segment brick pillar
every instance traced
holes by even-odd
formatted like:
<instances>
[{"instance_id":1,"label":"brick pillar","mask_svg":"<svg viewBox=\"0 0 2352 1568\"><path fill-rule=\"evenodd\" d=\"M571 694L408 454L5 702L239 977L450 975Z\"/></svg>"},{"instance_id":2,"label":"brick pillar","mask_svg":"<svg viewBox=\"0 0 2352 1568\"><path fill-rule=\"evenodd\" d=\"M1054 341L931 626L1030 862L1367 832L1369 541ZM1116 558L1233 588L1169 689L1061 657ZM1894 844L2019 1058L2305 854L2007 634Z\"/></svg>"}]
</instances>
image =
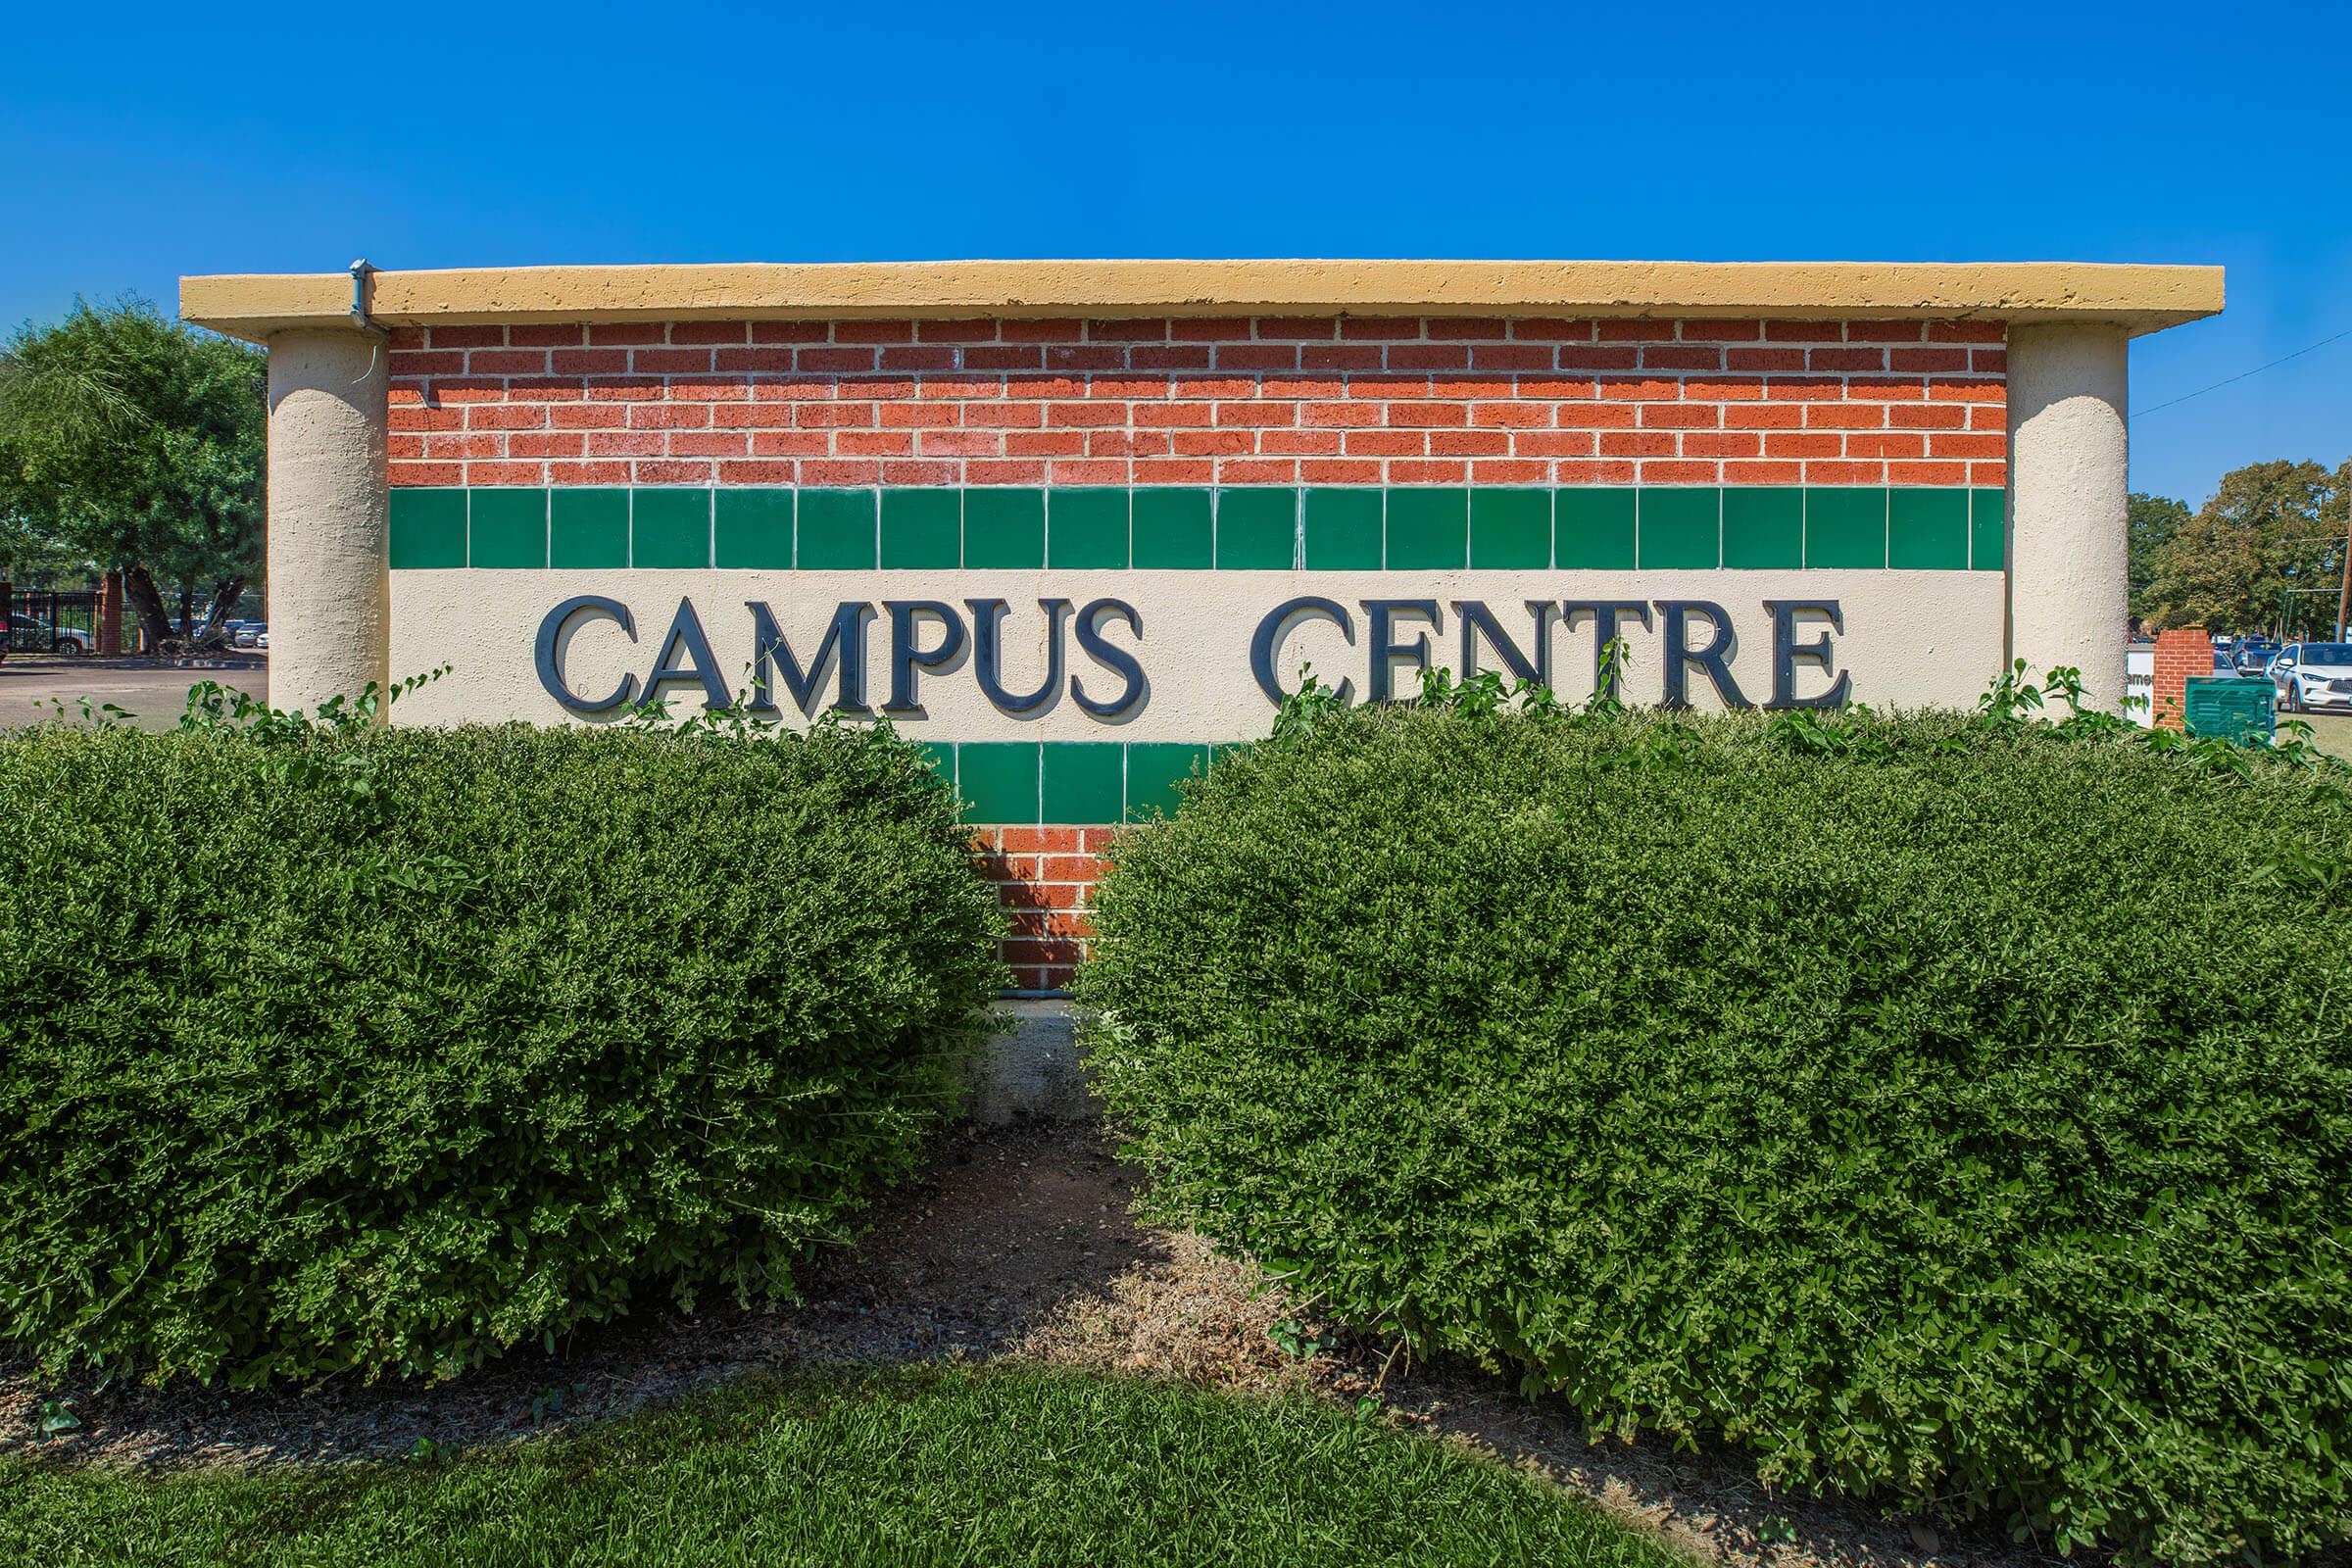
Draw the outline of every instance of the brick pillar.
<instances>
[{"instance_id":1,"label":"brick pillar","mask_svg":"<svg viewBox=\"0 0 2352 1568\"><path fill-rule=\"evenodd\" d=\"M2161 630L2155 642L2152 697L2154 723L2177 730L2184 727L2184 687L2187 677L2213 674L2213 649L2209 633L2201 626Z\"/></svg>"},{"instance_id":2,"label":"brick pillar","mask_svg":"<svg viewBox=\"0 0 2352 1568\"><path fill-rule=\"evenodd\" d=\"M123 584L121 571L110 571L101 578L95 614L97 650L101 656L120 657L122 652L122 626Z\"/></svg>"},{"instance_id":3,"label":"brick pillar","mask_svg":"<svg viewBox=\"0 0 2352 1568\"><path fill-rule=\"evenodd\" d=\"M13 612L13 583L8 579L0 577L0 661L5 661L12 647L13 637L12 615Z\"/></svg>"}]
</instances>

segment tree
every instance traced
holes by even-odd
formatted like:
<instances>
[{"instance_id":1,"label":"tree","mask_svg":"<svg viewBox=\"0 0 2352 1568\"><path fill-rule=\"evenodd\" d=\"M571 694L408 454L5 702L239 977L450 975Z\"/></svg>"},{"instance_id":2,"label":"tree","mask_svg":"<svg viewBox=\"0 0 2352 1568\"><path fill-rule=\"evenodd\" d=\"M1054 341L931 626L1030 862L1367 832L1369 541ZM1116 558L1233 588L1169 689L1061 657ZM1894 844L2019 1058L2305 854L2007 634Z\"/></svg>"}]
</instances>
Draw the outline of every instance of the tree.
<instances>
[{"instance_id":1,"label":"tree","mask_svg":"<svg viewBox=\"0 0 2352 1568\"><path fill-rule=\"evenodd\" d=\"M155 647L172 633L159 583L210 591L209 627L226 613L259 564L263 542L267 378L259 351L166 319L142 299L128 298L108 306L79 302L59 324L21 327L0 355L0 512L20 536L42 540L108 569L122 569L127 598Z\"/></svg>"},{"instance_id":2,"label":"tree","mask_svg":"<svg viewBox=\"0 0 2352 1568\"><path fill-rule=\"evenodd\" d=\"M38 529L0 514L0 580L18 585L45 586L66 578L79 583L95 571L95 564L86 555L42 534Z\"/></svg>"},{"instance_id":3,"label":"tree","mask_svg":"<svg viewBox=\"0 0 2352 1568\"><path fill-rule=\"evenodd\" d=\"M2154 577L2156 554L2191 516L2191 511L2184 503L2173 498L2134 492L2128 499L2128 552L2129 609L2133 617L2146 618L2151 608L2145 601L2146 590Z\"/></svg>"},{"instance_id":4,"label":"tree","mask_svg":"<svg viewBox=\"0 0 2352 1568\"><path fill-rule=\"evenodd\" d=\"M2153 551L2150 579L2140 597L2149 620L2156 626L2202 625L2221 630L2245 631L2275 626L2284 632L2332 627L2335 607L2331 594L2288 594L2288 590L2331 589L2339 579L2343 562L2346 504L2352 493L2352 462L2331 472L2316 462L2272 461L2245 466L2225 475L2212 498Z\"/></svg>"}]
</instances>

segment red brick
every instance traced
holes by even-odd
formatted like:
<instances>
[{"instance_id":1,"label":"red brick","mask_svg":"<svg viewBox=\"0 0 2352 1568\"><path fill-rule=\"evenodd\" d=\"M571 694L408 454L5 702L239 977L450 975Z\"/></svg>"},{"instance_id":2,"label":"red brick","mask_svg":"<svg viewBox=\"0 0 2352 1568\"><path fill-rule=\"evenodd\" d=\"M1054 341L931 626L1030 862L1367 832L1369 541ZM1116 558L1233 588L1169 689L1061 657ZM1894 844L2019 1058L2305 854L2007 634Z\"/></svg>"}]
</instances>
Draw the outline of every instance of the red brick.
<instances>
[{"instance_id":1,"label":"red brick","mask_svg":"<svg viewBox=\"0 0 2352 1568\"><path fill-rule=\"evenodd\" d=\"M1643 348L1641 357L1641 368L1646 370L1689 371L1692 370L1719 371L1724 368L1725 351L1715 347L1671 345Z\"/></svg>"},{"instance_id":2,"label":"red brick","mask_svg":"<svg viewBox=\"0 0 2352 1568\"><path fill-rule=\"evenodd\" d=\"M713 352L707 348L642 348L633 351L631 369L640 374L710 373L713 368Z\"/></svg>"},{"instance_id":3,"label":"red brick","mask_svg":"<svg viewBox=\"0 0 2352 1568\"><path fill-rule=\"evenodd\" d=\"M717 466L719 482L729 484L787 484L797 482L799 466L789 461L752 460L740 462L722 462Z\"/></svg>"},{"instance_id":4,"label":"red brick","mask_svg":"<svg viewBox=\"0 0 2352 1568\"><path fill-rule=\"evenodd\" d=\"M1383 476L1382 464L1377 460L1342 459L1305 459L1298 464L1300 482L1308 484L1378 484Z\"/></svg>"},{"instance_id":5,"label":"red brick","mask_svg":"<svg viewBox=\"0 0 2352 1568\"><path fill-rule=\"evenodd\" d=\"M587 339L589 346L662 344L667 338L663 323L629 322L590 324Z\"/></svg>"},{"instance_id":6,"label":"red brick","mask_svg":"<svg viewBox=\"0 0 2352 1568\"><path fill-rule=\"evenodd\" d=\"M870 347L813 347L795 350L795 369L804 372L836 373L869 372L877 368L876 350Z\"/></svg>"},{"instance_id":7,"label":"red brick","mask_svg":"<svg viewBox=\"0 0 2352 1568\"><path fill-rule=\"evenodd\" d=\"M1433 460L1429 461L1398 460L1389 463L1389 478L1392 483L1454 485L1465 484L1468 479L1468 466L1464 462Z\"/></svg>"},{"instance_id":8,"label":"red brick","mask_svg":"<svg viewBox=\"0 0 2352 1568\"><path fill-rule=\"evenodd\" d=\"M820 344L829 340L828 323L823 321L788 320L771 320L751 322L751 341L755 344Z\"/></svg>"},{"instance_id":9,"label":"red brick","mask_svg":"<svg viewBox=\"0 0 2352 1568\"><path fill-rule=\"evenodd\" d=\"M1589 320L1550 318L1522 318L1509 323L1513 340L1553 343L1574 342L1582 343L1593 341L1595 324Z\"/></svg>"},{"instance_id":10,"label":"red brick","mask_svg":"<svg viewBox=\"0 0 2352 1568\"><path fill-rule=\"evenodd\" d=\"M992 461L974 460L965 465L965 482L970 485L1015 485L1032 486L1042 484L1046 478L1046 464L1035 461Z\"/></svg>"},{"instance_id":11,"label":"red brick","mask_svg":"<svg viewBox=\"0 0 2352 1568\"><path fill-rule=\"evenodd\" d=\"M1388 368L1394 370L1456 370L1469 368L1469 349L1464 346L1445 344L1399 344L1389 348L1387 359Z\"/></svg>"},{"instance_id":12,"label":"red brick","mask_svg":"<svg viewBox=\"0 0 2352 1568\"><path fill-rule=\"evenodd\" d=\"M1673 461L1642 462L1639 470L1639 481L1645 484L1709 484L1719 482L1721 470L1714 462Z\"/></svg>"},{"instance_id":13,"label":"red brick","mask_svg":"<svg viewBox=\"0 0 2352 1568\"><path fill-rule=\"evenodd\" d=\"M2004 323L1996 321L1943 320L1927 322L1927 341L1944 343L1996 344L2005 342L2006 328Z\"/></svg>"},{"instance_id":14,"label":"red brick","mask_svg":"<svg viewBox=\"0 0 2352 1568\"><path fill-rule=\"evenodd\" d=\"M1299 367L1299 350L1296 345L1274 344L1242 344L1216 346L1213 356L1214 368L1220 370L1262 371L1295 371Z\"/></svg>"},{"instance_id":15,"label":"red brick","mask_svg":"<svg viewBox=\"0 0 2352 1568\"><path fill-rule=\"evenodd\" d=\"M1588 431L1523 431L1513 434L1512 451L1520 457L1545 459L1590 457L1595 453L1595 435Z\"/></svg>"},{"instance_id":16,"label":"red brick","mask_svg":"<svg viewBox=\"0 0 2352 1568\"><path fill-rule=\"evenodd\" d=\"M1038 344L1081 342L1085 337L1085 322L1075 318L1041 318L1037 319L1012 319L997 323L995 331L985 336L976 335L965 341L984 342L999 339L1006 343ZM984 323L971 323L977 328Z\"/></svg>"},{"instance_id":17,"label":"red brick","mask_svg":"<svg viewBox=\"0 0 2352 1568\"><path fill-rule=\"evenodd\" d=\"M1544 463L1518 459L1489 459L1472 461L1470 476L1471 482L1479 484L1514 484L1539 483L1546 478L1548 466Z\"/></svg>"},{"instance_id":18,"label":"red brick","mask_svg":"<svg viewBox=\"0 0 2352 1568\"><path fill-rule=\"evenodd\" d=\"M482 404L469 406L465 412L466 427L474 429L533 429L545 427L549 419L549 410L543 406L508 404Z\"/></svg>"},{"instance_id":19,"label":"red brick","mask_svg":"<svg viewBox=\"0 0 2352 1568\"><path fill-rule=\"evenodd\" d=\"M1715 405L1701 404L1648 403L1640 405L1640 424L1646 428L1710 428L1719 426L1722 421L1722 411Z\"/></svg>"},{"instance_id":20,"label":"red brick","mask_svg":"<svg viewBox=\"0 0 2352 1568\"><path fill-rule=\"evenodd\" d=\"M1888 368L1896 372L1942 373L1969 369L1970 351L1963 348L1900 348L1889 351Z\"/></svg>"},{"instance_id":21,"label":"red brick","mask_svg":"<svg viewBox=\"0 0 2352 1568\"><path fill-rule=\"evenodd\" d=\"M626 484L630 477L630 464L617 462L552 462L547 465L547 482L552 485Z\"/></svg>"},{"instance_id":22,"label":"red brick","mask_svg":"<svg viewBox=\"0 0 2352 1568\"><path fill-rule=\"evenodd\" d=\"M404 463L390 466L389 481L394 486L416 487L463 484L464 480L464 466L457 463Z\"/></svg>"},{"instance_id":23,"label":"red brick","mask_svg":"<svg viewBox=\"0 0 2352 1568\"><path fill-rule=\"evenodd\" d=\"M1850 484L1877 484L1886 482L1885 465L1873 462L1820 461L1805 463L1805 482L1809 484L1839 485Z\"/></svg>"},{"instance_id":24,"label":"red brick","mask_svg":"<svg viewBox=\"0 0 2352 1568\"><path fill-rule=\"evenodd\" d=\"M502 347L507 343L506 327L502 325L450 325L432 327L429 332L429 346L435 349L468 349Z\"/></svg>"},{"instance_id":25,"label":"red brick","mask_svg":"<svg viewBox=\"0 0 2352 1568\"><path fill-rule=\"evenodd\" d=\"M1384 350L1376 344L1346 344L1324 345L1309 344L1301 347L1300 366L1303 370L1346 371L1378 369L1386 360Z\"/></svg>"},{"instance_id":26,"label":"red brick","mask_svg":"<svg viewBox=\"0 0 2352 1568\"><path fill-rule=\"evenodd\" d=\"M845 319L835 321L832 326L832 340L838 344L906 344L914 341L913 322L904 320Z\"/></svg>"},{"instance_id":27,"label":"red brick","mask_svg":"<svg viewBox=\"0 0 2352 1568\"><path fill-rule=\"evenodd\" d=\"M1600 319L1596 324L1596 337L1600 342L1633 343L1659 343L1676 341L1677 325L1675 321L1634 318Z\"/></svg>"},{"instance_id":28,"label":"red brick","mask_svg":"<svg viewBox=\"0 0 2352 1568\"><path fill-rule=\"evenodd\" d=\"M958 350L948 347L886 347L879 352L878 360L881 369L918 372L952 370L960 367Z\"/></svg>"},{"instance_id":29,"label":"red brick","mask_svg":"<svg viewBox=\"0 0 2352 1568\"><path fill-rule=\"evenodd\" d=\"M1817 403L1806 406L1803 412L1805 424L1809 428L1876 429L1886 426L1885 409L1875 404Z\"/></svg>"},{"instance_id":30,"label":"red brick","mask_svg":"<svg viewBox=\"0 0 2352 1568\"><path fill-rule=\"evenodd\" d=\"M1884 371L1886 368L1886 350L1880 348L1818 348L1808 352L1808 368L1817 372Z\"/></svg>"},{"instance_id":31,"label":"red brick","mask_svg":"<svg viewBox=\"0 0 2352 1568\"><path fill-rule=\"evenodd\" d=\"M1845 340L1850 343L1917 343L1922 341L1924 323L1917 320L1857 320L1845 323Z\"/></svg>"},{"instance_id":32,"label":"red brick","mask_svg":"<svg viewBox=\"0 0 2352 1568\"><path fill-rule=\"evenodd\" d=\"M1255 334L1258 339L1289 339L1306 341L1330 341L1337 335L1338 321L1336 318L1261 318L1254 322Z\"/></svg>"},{"instance_id":33,"label":"red brick","mask_svg":"<svg viewBox=\"0 0 2352 1568\"><path fill-rule=\"evenodd\" d=\"M1478 318L1432 317L1424 321L1425 336L1433 340L1457 341L1501 341L1507 336L1507 323L1499 318Z\"/></svg>"}]
</instances>

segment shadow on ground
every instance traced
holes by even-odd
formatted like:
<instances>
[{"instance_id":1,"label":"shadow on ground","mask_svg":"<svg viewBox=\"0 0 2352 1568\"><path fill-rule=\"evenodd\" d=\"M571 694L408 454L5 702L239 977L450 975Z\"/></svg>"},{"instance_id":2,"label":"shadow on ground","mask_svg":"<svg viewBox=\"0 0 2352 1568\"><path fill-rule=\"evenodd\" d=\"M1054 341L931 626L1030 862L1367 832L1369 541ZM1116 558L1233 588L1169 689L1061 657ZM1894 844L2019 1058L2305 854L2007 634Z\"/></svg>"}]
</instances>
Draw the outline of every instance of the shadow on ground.
<instances>
[{"instance_id":1,"label":"shadow on ground","mask_svg":"<svg viewBox=\"0 0 2352 1568\"><path fill-rule=\"evenodd\" d=\"M1510 1382L1456 1363L1406 1365L1386 1347L1353 1343L1238 1261L1217 1256L1197 1237L1140 1226L1130 1214L1135 1179L1093 1127L1069 1125L961 1134L946 1145L930 1182L894 1202L862 1244L825 1257L805 1276L806 1301L794 1307L648 1313L576 1333L552 1355L531 1349L441 1386L324 1384L299 1394L227 1395L191 1388L37 1390L19 1370L0 1367L0 1435L29 1434L41 1396L62 1394L84 1426L48 1446L60 1456L153 1468L396 1458L425 1440L462 1448L511 1442L669 1399L708 1385L796 1365L1006 1358L1191 1382L1254 1394L1379 1399L1389 1418L1549 1477L1660 1533L1703 1560L1791 1568L1816 1564L2025 1566L2053 1560L1982 1525L1941 1538L1926 1522L1886 1519L1864 1505L1774 1494L1737 1453L1675 1453L1660 1445L1591 1441L1566 1410L1520 1396Z\"/></svg>"}]
</instances>

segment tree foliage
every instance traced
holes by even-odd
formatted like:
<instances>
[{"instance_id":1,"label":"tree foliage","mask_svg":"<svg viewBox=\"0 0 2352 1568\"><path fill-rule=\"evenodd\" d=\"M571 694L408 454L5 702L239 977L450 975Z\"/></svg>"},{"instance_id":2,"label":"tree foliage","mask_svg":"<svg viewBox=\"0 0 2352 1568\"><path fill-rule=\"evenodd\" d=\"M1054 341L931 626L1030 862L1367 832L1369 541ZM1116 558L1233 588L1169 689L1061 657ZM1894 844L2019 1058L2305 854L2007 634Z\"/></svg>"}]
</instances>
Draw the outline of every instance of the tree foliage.
<instances>
[{"instance_id":1,"label":"tree foliage","mask_svg":"<svg viewBox=\"0 0 2352 1568\"><path fill-rule=\"evenodd\" d=\"M2347 500L2352 497L2352 462L2330 471L2319 463L2279 461L2251 464L2226 474L2212 498L2191 516L2179 520L2151 552L2146 586L2134 585L2133 608L2155 626L2204 625L2218 630L2248 631L2276 626L2284 608L2288 631L2330 629L2336 605L2328 593L2289 597L2288 589L2328 590L2341 581ZM2141 517L2135 510L2132 525L2135 546L2142 533ZM2148 528L2162 526L2150 508Z\"/></svg>"},{"instance_id":2,"label":"tree foliage","mask_svg":"<svg viewBox=\"0 0 2352 1568\"><path fill-rule=\"evenodd\" d=\"M143 300L127 298L109 305L78 303L60 323L20 327L0 356L0 512L14 535L1 548L42 549L130 574L134 603L151 621L162 610L155 583L216 591L244 583L259 565L263 538L266 402L264 357L247 346L166 319Z\"/></svg>"},{"instance_id":3,"label":"tree foliage","mask_svg":"<svg viewBox=\"0 0 2352 1568\"><path fill-rule=\"evenodd\" d=\"M2128 566L2130 611L2132 615L2143 618L2150 612L2146 593L2155 575L2156 555L2191 517L2192 512L2184 503L2174 498L2133 491L2128 498Z\"/></svg>"}]
</instances>

